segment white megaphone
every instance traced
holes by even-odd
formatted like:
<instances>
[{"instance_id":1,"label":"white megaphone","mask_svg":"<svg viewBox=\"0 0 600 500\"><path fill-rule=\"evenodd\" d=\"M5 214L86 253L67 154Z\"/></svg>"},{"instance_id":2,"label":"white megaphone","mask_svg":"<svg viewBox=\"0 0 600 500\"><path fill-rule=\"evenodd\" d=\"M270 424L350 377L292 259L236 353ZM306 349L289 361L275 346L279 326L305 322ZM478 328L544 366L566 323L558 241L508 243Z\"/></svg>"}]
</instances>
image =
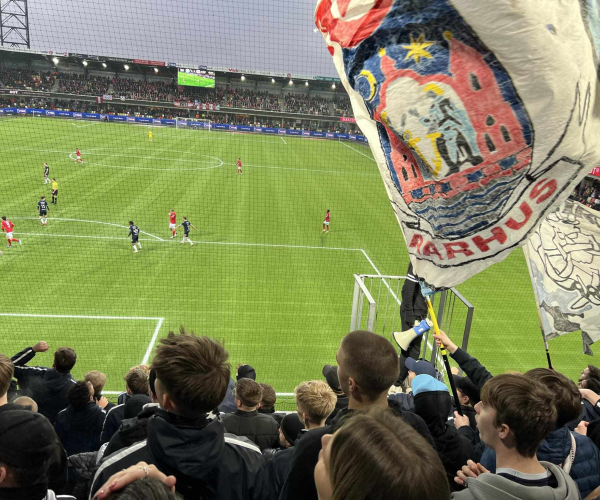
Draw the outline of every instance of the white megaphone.
<instances>
[{"instance_id":1,"label":"white megaphone","mask_svg":"<svg viewBox=\"0 0 600 500\"><path fill-rule=\"evenodd\" d=\"M414 339L430 330L433 324L430 320L426 318L412 328L402 332L394 332L393 337L396 342L400 347L404 351L408 350L409 345Z\"/></svg>"}]
</instances>

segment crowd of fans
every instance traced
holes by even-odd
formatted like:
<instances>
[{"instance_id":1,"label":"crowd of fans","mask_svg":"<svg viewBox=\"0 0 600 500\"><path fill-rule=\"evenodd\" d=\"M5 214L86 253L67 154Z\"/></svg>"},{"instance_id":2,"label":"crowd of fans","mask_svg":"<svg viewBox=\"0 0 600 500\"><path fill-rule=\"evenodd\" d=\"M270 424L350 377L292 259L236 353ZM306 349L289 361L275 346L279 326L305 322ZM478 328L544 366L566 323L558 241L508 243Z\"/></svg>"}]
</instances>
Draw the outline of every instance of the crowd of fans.
<instances>
[{"instance_id":1,"label":"crowd of fans","mask_svg":"<svg viewBox=\"0 0 600 500\"><path fill-rule=\"evenodd\" d=\"M28 89L42 91L49 91L53 86L57 76L57 72L50 71L44 72L33 72L17 69L7 69L0 71L0 80L7 88Z\"/></svg>"},{"instance_id":2,"label":"crowd of fans","mask_svg":"<svg viewBox=\"0 0 600 500\"><path fill-rule=\"evenodd\" d=\"M592 209L600 211L600 186L597 182L589 183L584 181L579 186L575 188L569 198L579 202Z\"/></svg>"},{"instance_id":3,"label":"crowd of fans","mask_svg":"<svg viewBox=\"0 0 600 500\"><path fill-rule=\"evenodd\" d=\"M479 361L458 347L442 331L434 340L443 344L466 376L454 375L460 401L454 401L436 368L425 360L406 359L407 379L400 381L397 349L384 337L365 331L353 331L343 338L336 354L337 366L323 366L323 380L302 381L294 388L296 412L276 412L277 394L249 364L238 365L233 380L226 350L218 341L181 330L160 340L152 364L135 366L124 375L123 389L115 406L101 394L107 377L99 371L90 371L78 382L70 374L77 361L92 365L91 360L79 360L71 347L60 347L54 351L52 367L31 366L35 356L50 350L43 341L8 358L0 354L0 498L44 499L65 498L179 499L382 500L390 498L448 500L521 499L588 500L600 498L600 369L590 365L583 370L578 386L557 371L540 367L523 374L492 375Z\"/></svg>"},{"instance_id":4,"label":"crowd of fans","mask_svg":"<svg viewBox=\"0 0 600 500\"><path fill-rule=\"evenodd\" d=\"M73 74L60 73L59 78L59 92L82 95L103 95L107 93L111 80L111 78L93 75Z\"/></svg>"},{"instance_id":5,"label":"crowd of fans","mask_svg":"<svg viewBox=\"0 0 600 500\"><path fill-rule=\"evenodd\" d=\"M289 93L285 95L284 102L284 111L296 113L319 115L331 115L331 111L329 105L331 101L319 96L309 96L308 94L296 93Z\"/></svg>"},{"instance_id":6,"label":"crowd of fans","mask_svg":"<svg viewBox=\"0 0 600 500\"><path fill-rule=\"evenodd\" d=\"M285 93L281 90L271 91L216 84L216 88L211 89L202 87L180 86L173 81L148 80L120 77L105 77L97 75L51 71L43 73L17 69L7 69L0 72L0 80L7 88L31 88L35 90L50 90L57 78L59 82L58 91L81 95L104 95L110 92L114 98L167 102L172 101L195 101L229 107L328 116L351 116L350 102L347 96L335 96L331 98L307 93L295 92Z\"/></svg>"},{"instance_id":7,"label":"crowd of fans","mask_svg":"<svg viewBox=\"0 0 600 500\"><path fill-rule=\"evenodd\" d=\"M279 97L266 91L254 91L250 89L239 89L232 87L226 87L225 96L221 103L222 106L238 108L253 109L276 111L281 111L279 100Z\"/></svg>"},{"instance_id":8,"label":"crowd of fans","mask_svg":"<svg viewBox=\"0 0 600 500\"><path fill-rule=\"evenodd\" d=\"M169 83L161 81L144 81L122 78L113 78L112 82L113 86L112 95L116 98L125 97L126 99L160 101L169 101L172 90L172 87Z\"/></svg>"},{"instance_id":9,"label":"crowd of fans","mask_svg":"<svg viewBox=\"0 0 600 500\"><path fill-rule=\"evenodd\" d=\"M332 103L334 114L342 116L350 117L354 116L351 108L350 99L346 96L337 96L333 99Z\"/></svg>"}]
</instances>

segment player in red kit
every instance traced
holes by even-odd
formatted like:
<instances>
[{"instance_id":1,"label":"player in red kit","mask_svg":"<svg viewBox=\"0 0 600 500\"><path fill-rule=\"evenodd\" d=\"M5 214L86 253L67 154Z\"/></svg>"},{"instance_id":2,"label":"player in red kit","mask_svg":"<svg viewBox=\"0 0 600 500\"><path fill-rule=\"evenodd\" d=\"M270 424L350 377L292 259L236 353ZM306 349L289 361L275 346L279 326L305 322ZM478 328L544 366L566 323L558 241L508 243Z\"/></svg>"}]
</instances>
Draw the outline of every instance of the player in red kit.
<instances>
[{"instance_id":1,"label":"player in red kit","mask_svg":"<svg viewBox=\"0 0 600 500\"><path fill-rule=\"evenodd\" d=\"M169 224L169 228L172 232L172 234L171 238L175 238L176 234L176 215L175 211L171 209L169 213L169 218L170 222Z\"/></svg>"},{"instance_id":2,"label":"player in red kit","mask_svg":"<svg viewBox=\"0 0 600 500\"><path fill-rule=\"evenodd\" d=\"M237 170L236 175L239 174L243 174L242 167L242 163L240 158L238 158L237 161L236 166L237 164Z\"/></svg>"},{"instance_id":3,"label":"player in red kit","mask_svg":"<svg viewBox=\"0 0 600 500\"><path fill-rule=\"evenodd\" d=\"M323 224L323 232L329 233L330 217L330 210L327 210Z\"/></svg>"},{"instance_id":4,"label":"player in red kit","mask_svg":"<svg viewBox=\"0 0 600 500\"><path fill-rule=\"evenodd\" d=\"M82 165L83 163L83 161L81 157L81 153L79 149L77 147L75 152L76 156L76 159L74 163L77 164L79 161Z\"/></svg>"},{"instance_id":5,"label":"player in red kit","mask_svg":"<svg viewBox=\"0 0 600 500\"><path fill-rule=\"evenodd\" d=\"M7 220L6 216L2 216L2 221L1 223L2 231L6 233L6 237L9 249L12 247L12 242L17 242L21 245L21 241L19 239L13 238L13 234L14 224L9 220Z\"/></svg>"}]
</instances>

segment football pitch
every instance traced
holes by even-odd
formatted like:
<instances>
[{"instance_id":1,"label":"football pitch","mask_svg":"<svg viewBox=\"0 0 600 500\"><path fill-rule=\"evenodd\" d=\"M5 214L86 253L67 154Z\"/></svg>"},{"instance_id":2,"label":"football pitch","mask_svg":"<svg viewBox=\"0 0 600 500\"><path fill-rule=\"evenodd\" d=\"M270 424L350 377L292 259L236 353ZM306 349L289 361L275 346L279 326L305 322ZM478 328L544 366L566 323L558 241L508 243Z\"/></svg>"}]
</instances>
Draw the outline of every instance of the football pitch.
<instances>
[{"instance_id":1,"label":"football pitch","mask_svg":"<svg viewBox=\"0 0 600 500\"><path fill-rule=\"evenodd\" d=\"M299 381L321 377L322 365L334 362L339 340L349 331L355 273L404 275L408 264L405 243L369 148L360 145L326 140L154 127L153 142L148 140L148 126L11 116L0 120L0 212L15 223L15 234L24 244L1 250L0 352L11 355L41 339L50 342L50 353L37 355L35 363L51 365L53 346L70 345L79 354L74 376L80 379L87 370L98 369L108 374L107 392L123 391L123 376L129 367L151 359L157 340L180 326L224 341L234 370L239 362L255 366L259 381L272 384L278 393L290 393ZM546 365L531 284L520 249L505 259L457 288L476 307L468 349L494 373ZM581 355L581 338L575 334L549 343L555 368L576 379L583 366L594 359ZM49 224L41 227L35 208L41 195L50 199L50 185L43 184L43 164L46 160L59 185L58 205L50 205ZM184 215L199 229L191 234L194 245L181 244L182 227L174 240L168 228L168 210L175 209L180 223ZM140 227L142 250L134 255L127 235L129 219ZM331 209L331 233L323 234L322 223L326 210ZM73 164L75 147L81 149L84 165ZM237 157L243 161L243 175L235 174ZM454 328L451 335L460 344L460 331Z\"/></svg>"}]
</instances>

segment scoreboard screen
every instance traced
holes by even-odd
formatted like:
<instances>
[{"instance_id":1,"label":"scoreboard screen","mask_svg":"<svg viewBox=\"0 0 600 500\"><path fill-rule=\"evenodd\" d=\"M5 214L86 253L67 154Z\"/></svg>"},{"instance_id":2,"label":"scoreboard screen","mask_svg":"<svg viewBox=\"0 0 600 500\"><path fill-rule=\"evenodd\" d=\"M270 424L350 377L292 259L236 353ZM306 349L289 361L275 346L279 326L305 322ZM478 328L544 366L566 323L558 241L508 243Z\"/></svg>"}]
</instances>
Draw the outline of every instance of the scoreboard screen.
<instances>
[{"instance_id":1,"label":"scoreboard screen","mask_svg":"<svg viewBox=\"0 0 600 500\"><path fill-rule=\"evenodd\" d=\"M211 88L215 88L215 75L212 71L178 68L178 85L183 86L189 86Z\"/></svg>"}]
</instances>

